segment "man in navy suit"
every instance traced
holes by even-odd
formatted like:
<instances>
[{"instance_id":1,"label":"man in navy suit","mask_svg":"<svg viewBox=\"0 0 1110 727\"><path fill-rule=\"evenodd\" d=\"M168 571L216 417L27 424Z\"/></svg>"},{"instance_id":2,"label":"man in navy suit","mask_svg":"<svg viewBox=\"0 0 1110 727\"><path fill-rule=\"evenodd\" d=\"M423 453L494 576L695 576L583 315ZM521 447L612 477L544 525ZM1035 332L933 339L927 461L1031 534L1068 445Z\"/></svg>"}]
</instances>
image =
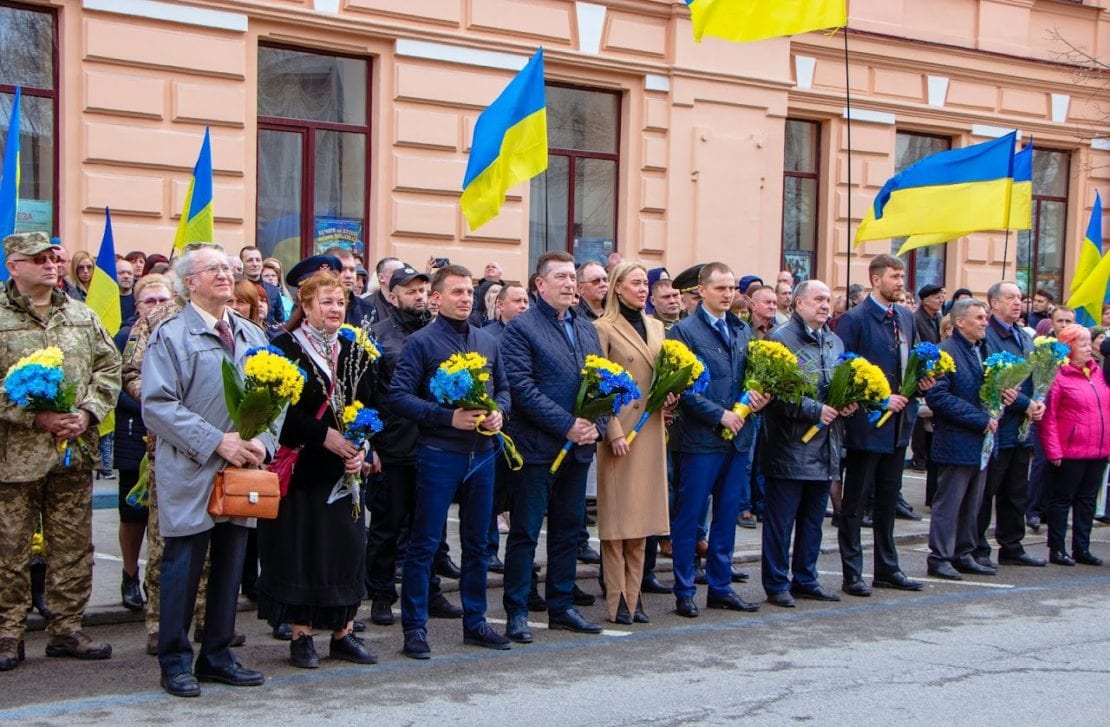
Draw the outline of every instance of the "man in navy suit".
<instances>
[{"instance_id":1,"label":"man in navy suit","mask_svg":"<svg viewBox=\"0 0 1110 727\"><path fill-rule=\"evenodd\" d=\"M922 582L910 579L901 571L893 535L896 509L901 487L905 456L917 411L917 402L892 392L886 407L895 415L878 429L861 409L846 422L846 472L844 477L838 536L843 572L842 591L853 596L869 596L871 591L862 578L863 558L860 532L862 515L869 493L873 491L874 587L916 591L924 587ZM893 392L900 389L910 350L916 338L913 315L909 309L895 303L903 294L905 273L903 261L891 255L883 254L875 257L868 266L872 292L839 319L836 332L843 341L846 351L860 355L883 370ZM930 379L921 390L932 384Z\"/></svg>"}]
</instances>

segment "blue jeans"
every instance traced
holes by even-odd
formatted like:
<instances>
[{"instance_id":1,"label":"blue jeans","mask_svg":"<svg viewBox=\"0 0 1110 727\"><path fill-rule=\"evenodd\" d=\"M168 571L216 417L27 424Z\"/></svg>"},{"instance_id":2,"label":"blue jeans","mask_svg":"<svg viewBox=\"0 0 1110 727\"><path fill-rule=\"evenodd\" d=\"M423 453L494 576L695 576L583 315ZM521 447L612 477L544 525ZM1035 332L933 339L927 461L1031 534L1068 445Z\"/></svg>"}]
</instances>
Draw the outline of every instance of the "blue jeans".
<instances>
[{"instance_id":1,"label":"blue jeans","mask_svg":"<svg viewBox=\"0 0 1110 727\"><path fill-rule=\"evenodd\" d=\"M461 575L459 586L464 615L463 624L466 631L475 631L485 623L488 554L487 549L487 533L492 505L494 470L494 452L459 453L428 446L420 446L417 459L416 498L402 578L402 626L405 631L426 628L428 616L429 580L451 503L458 492L462 554Z\"/></svg>"},{"instance_id":2,"label":"blue jeans","mask_svg":"<svg viewBox=\"0 0 1110 727\"><path fill-rule=\"evenodd\" d=\"M545 596L550 613L562 612L573 606L572 593L576 575L578 534L584 522L586 481L589 465L568 458L554 476L549 473L547 464L526 464L518 474L511 500L510 532L507 536L503 603L508 617L527 613L527 598L531 583L533 561L540 531L546 511L548 562Z\"/></svg>"},{"instance_id":3,"label":"blue jeans","mask_svg":"<svg viewBox=\"0 0 1110 727\"><path fill-rule=\"evenodd\" d=\"M731 586L731 558L735 540L736 520L740 512L741 482L747 471L748 454L730 450L726 452L702 454L678 453L682 485L677 492L675 514L672 520L673 559L675 582L673 590L676 597L693 597L696 592L694 577L695 542L698 526L708 498L712 496L712 512L706 560L706 574L710 596L722 596L733 592Z\"/></svg>"},{"instance_id":4,"label":"blue jeans","mask_svg":"<svg viewBox=\"0 0 1110 727\"><path fill-rule=\"evenodd\" d=\"M816 565L820 552L823 522L831 483L827 481L803 481L771 478L767 482L762 538L762 585L768 594L783 592L792 587L805 591L814 591L819 585ZM792 529L794 533L793 559L790 558L790 540Z\"/></svg>"}]
</instances>

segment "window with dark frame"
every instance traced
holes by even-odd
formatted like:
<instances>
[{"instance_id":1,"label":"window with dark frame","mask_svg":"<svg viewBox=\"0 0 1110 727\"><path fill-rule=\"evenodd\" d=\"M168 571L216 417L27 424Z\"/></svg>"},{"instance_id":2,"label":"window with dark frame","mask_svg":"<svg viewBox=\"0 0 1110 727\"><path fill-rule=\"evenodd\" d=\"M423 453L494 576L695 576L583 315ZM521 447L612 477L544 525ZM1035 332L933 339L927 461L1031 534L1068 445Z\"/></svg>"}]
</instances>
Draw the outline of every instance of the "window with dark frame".
<instances>
[{"instance_id":1,"label":"window with dark frame","mask_svg":"<svg viewBox=\"0 0 1110 727\"><path fill-rule=\"evenodd\" d=\"M541 253L552 250L566 250L573 254L578 265L591 260L605 264L609 254L617 249L617 231L621 97L620 93L549 84L546 88L549 155L549 169L531 180L529 219L529 262L532 270Z\"/></svg>"},{"instance_id":2,"label":"window with dark frame","mask_svg":"<svg viewBox=\"0 0 1110 727\"><path fill-rule=\"evenodd\" d=\"M52 9L0 2L0 158L10 125L15 89L21 87L20 138L20 179L17 194L16 231L47 231L54 235L57 231L58 171L57 143L58 133L57 121L58 87L56 16Z\"/></svg>"},{"instance_id":3,"label":"window with dark frame","mask_svg":"<svg viewBox=\"0 0 1110 727\"><path fill-rule=\"evenodd\" d=\"M782 269L793 272L796 283L815 277L818 246L817 229L819 208L819 158L820 126L818 122L798 119L787 119L785 127L782 227Z\"/></svg>"},{"instance_id":4,"label":"window with dark frame","mask_svg":"<svg viewBox=\"0 0 1110 727\"><path fill-rule=\"evenodd\" d=\"M1018 232L1015 278L1022 291L1031 296L1038 288L1051 292L1056 302L1061 302L1063 295L1063 270L1066 257L1066 230L1071 152L1036 148L1033 153L1032 229Z\"/></svg>"},{"instance_id":5,"label":"window with dark frame","mask_svg":"<svg viewBox=\"0 0 1110 727\"><path fill-rule=\"evenodd\" d=\"M916 292L922 285L931 284L945 286L947 245L935 245L910 251L902 258L906 266L905 289L916 297ZM950 137L913 132L897 131L896 136L895 163L895 174L929 155L952 149L952 141ZM892 238L892 254L897 254L906 237Z\"/></svg>"},{"instance_id":6,"label":"window with dark frame","mask_svg":"<svg viewBox=\"0 0 1110 727\"><path fill-rule=\"evenodd\" d=\"M368 59L272 45L258 46L258 137L256 241L264 256L278 257L286 271L301 258L334 246L346 247L367 261L366 238L369 203L368 170L370 165L369 120L370 65Z\"/></svg>"}]
</instances>

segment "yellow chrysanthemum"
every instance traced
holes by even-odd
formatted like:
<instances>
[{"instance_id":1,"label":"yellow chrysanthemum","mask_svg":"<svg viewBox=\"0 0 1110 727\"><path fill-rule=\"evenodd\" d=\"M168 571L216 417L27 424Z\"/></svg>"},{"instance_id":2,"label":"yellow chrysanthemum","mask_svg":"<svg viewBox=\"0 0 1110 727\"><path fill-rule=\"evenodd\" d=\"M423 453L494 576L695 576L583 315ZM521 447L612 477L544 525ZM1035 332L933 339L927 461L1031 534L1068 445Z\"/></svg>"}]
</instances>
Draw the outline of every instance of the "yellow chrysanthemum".
<instances>
[{"instance_id":1,"label":"yellow chrysanthemum","mask_svg":"<svg viewBox=\"0 0 1110 727\"><path fill-rule=\"evenodd\" d=\"M935 365L932 374L934 376L939 376L955 372L956 368L953 358L947 351L940 351L939 359Z\"/></svg>"},{"instance_id":2,"label":"yellow chrysanthemum","mask_svg":"<svg viewBox=\"0 0 1110 727\"><path fill-rule=\"evenodd\" d=\"M348 331L353 335L354 343L366 352L371 362L375 361L381 356L380 351L373 340L367 334L365 329L348 324L343 324L340 328L341 331Z\"/></svg>"},{"instance_id":3,"label":"yellow chrysanthemum","mask_svg":"<svg viewBox=\"0 0 1110 727\"><path fill-rule=\"evenodd\" d=\"M360 410L364 408L360 402L357 401L345 407L342 414L342 422L345 426L349 426L357 417Z\"/></svg>"},{"instance_id":4,"label":"yellow chrysanthemum","mask_svg":"<svg viewBox=\"0 0 1110 727\"><path fill-rule=\"evenodd\" d=\"M37 350L26 356L18 360L8 371L15 370L24 366L35 364L50 368L57 368L62 366L64 359L64 355L60 348L52 346Z\"/></svg>"},{"instance_id":5,"label":"yellow chrysanthemum","mask_svg":"<svg viewBox=\"0 0 1110 727\"><path fill-rule=\"evenodd\" d=\"M261 385L273 389L279 397L287 399L294 404L298 402L304 386L304 377L300 370L289 360L285 357L276 355L268 351L261 351L249 357L244 365L244 372L247 378L257 385Z\"/></svg>"}]
</instances>

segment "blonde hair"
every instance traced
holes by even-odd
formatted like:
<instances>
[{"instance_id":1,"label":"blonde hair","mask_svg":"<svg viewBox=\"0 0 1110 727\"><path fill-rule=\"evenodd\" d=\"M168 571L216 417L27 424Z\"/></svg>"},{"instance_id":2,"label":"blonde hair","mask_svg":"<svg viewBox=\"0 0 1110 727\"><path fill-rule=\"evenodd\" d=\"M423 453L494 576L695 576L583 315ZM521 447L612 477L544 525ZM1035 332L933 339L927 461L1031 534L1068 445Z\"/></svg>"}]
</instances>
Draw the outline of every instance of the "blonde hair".
<instances>
[{"instance_id":1,"label":"blonde hair","mask_svg":"<svg viewBox=\"0 0 1110 727\"><path fill-rule=\"evenodd\" d=\"M606 297L604 311L599 320L610 322L615 322L620 315L620 299L618 293L619 286L634 270L640 270L647 274L646 266L637 262L626 261L617 265L612 271L610 285Z\"/></svg>"}]
</instances>

